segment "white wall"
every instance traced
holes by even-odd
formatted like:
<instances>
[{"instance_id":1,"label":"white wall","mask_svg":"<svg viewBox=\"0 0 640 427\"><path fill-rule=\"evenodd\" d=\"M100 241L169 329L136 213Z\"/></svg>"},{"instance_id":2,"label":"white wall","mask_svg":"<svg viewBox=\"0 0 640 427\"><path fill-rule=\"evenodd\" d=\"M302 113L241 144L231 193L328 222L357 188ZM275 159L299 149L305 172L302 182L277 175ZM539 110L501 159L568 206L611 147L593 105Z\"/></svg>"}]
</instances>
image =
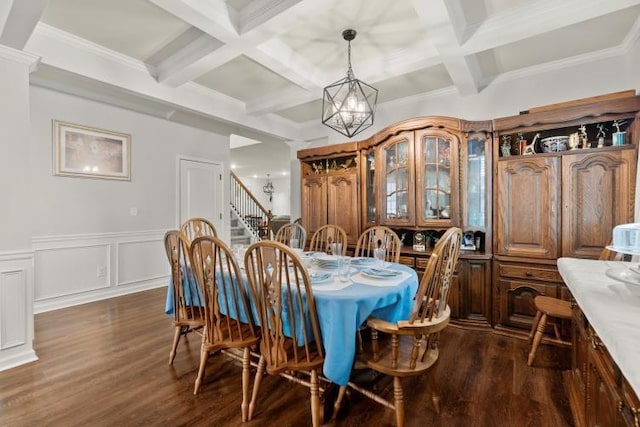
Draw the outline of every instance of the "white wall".
<instances>
[{"instance_id":1,"label":"white wall","mask_svg":"<svg viewBox=\"0 0 640 427\"><path fill-rule=\"evenodd\" d=\"M223 187L226 207L229 202L228 190L229 142L228 137L174 123L161 119L42 88L32 86L30 93L31 116L30 135L31 182L33 190L30 195L36 219L30 227L35 257L35 290L36 312L167 284L169 270L163 246L163 233L178 226L177 212L176 159L178 155L211 160L223 164L225 169ZM53 156L52 123L54 119L131 134L131 181L121 181L53 176ZM229 219L225 217L224 238L229 241ZM131 207L137 208L138 216L130 216Z\"/></svg>"},{"instance_id":2,"label":"white wall","mask_svg":"<svg viewBox=\"0 0 640 427\"><path fill-rule=\"evenodd\" d=\"M273 215L290 215L291 209L291 195L290 188L291 180L289 176L284 177L276 177L271 179L275 190L271 202L269 202L268 195L263 192L263 187L267 182L267 178L251 178L241 177L240 179L245 186L253 193L256 198L266 209L270 209Z\"/></svg>"},{"instance_id":3,"label":"white wall","mask_svg":"<svg viewBox=\"0 0 640 427\"><path fill-rule=\"evenodd\" d=\"M0 142L0 196L2 201L0 206L0 370L26 363L37 359L33 346L34 329L33 316L33 267L34 259L30 241L32 220L36 215L32 208L33 192L30 183L29 134L29 69L38 60L30 55L0 45Z\"/></svg>"}]
</instances>

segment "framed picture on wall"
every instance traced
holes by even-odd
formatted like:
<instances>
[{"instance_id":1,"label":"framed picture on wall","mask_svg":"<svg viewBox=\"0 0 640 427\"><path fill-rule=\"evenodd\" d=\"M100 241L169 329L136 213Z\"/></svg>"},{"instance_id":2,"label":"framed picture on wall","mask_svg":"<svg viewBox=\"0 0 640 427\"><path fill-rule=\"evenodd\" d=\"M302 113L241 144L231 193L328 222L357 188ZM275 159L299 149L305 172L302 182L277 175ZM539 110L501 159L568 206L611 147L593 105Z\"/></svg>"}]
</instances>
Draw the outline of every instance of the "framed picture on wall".
<instances>
[{"instance_id":1,"label":"framed picture on wall","mask_svg":"<svg viewBox=\"0 0 640 427\"><path fill-rule=\"evenodd\" d=\"M127 134L54 120L53 125L54 147L54 175L83 177L120 180L130 180L131 164L131 136Z\"/></svg>"}]
</instances>

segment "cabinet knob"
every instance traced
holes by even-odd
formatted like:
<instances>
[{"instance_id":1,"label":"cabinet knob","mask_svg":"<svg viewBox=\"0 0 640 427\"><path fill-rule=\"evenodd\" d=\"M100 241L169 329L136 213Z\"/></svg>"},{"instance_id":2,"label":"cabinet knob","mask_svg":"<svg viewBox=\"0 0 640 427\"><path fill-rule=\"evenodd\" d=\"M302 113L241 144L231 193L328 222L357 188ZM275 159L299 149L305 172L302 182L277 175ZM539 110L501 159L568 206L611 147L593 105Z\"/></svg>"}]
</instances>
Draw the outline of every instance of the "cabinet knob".
<instances>
[{"instance_id":1,"label":"cabinet knob","mask_svg":"<svg viewBox=\"0 0 640 427\"><path fill-rule=\"evenodd\" d=\"M529 271L528 271L525 273L526 277L533 277L533 273Z\"/></svg>"}]
</instances>

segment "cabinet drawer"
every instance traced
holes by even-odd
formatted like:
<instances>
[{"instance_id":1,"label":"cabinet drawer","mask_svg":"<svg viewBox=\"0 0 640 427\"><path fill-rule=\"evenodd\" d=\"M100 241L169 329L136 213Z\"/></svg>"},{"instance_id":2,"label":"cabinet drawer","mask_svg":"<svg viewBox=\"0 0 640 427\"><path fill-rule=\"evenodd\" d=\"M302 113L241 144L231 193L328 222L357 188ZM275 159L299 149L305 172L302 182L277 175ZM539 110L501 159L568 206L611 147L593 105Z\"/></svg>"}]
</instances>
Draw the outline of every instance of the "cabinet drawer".
<instances>
[{"instance_id":1,"label":"cabinet drawer","mask_svg":"<svg viewBox=\"0 0 640 427\"><path fill-rule=\"evenodd\" d=\"M416 258L416 268L419 270L425 270L428 264L429 260L429 258Z\"/></svg>"},{"instance_id":2,"label":"cabinet drawer","mask_svg":"<svg viewBox=\"0 0 640 427\"><path fill-rule=\"evenodd\" d=\"M562 278L556 269L552 267L547 268L539 266L518 265L508 264L500 264L499 271L500 276L505 277L530 280L537 280L549 282L562 283Z\"/></svg>"},{"instance_id":3,"label":"cabinet drawer","mask_svg":"<svg viewBox=\"0 0 640 427\"><path fill-rule=\"evenodd\" d=\"M415 264L415 258L410 256L400 256L399 259L399 263L410 267L413 268L414 268Z\"/></svg>"}]
</instances>

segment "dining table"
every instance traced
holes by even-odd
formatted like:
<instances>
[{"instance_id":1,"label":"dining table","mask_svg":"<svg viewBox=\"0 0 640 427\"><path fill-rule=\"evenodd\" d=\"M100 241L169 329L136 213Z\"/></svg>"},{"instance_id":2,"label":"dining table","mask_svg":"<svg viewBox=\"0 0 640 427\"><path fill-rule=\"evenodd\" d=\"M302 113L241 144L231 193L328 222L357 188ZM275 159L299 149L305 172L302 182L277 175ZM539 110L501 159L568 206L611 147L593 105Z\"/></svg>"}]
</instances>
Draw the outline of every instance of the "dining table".
<instances>
[{"instance_id":1,"label":"dining table","mask_svg":"<svg viewBox=\"0 0 640 427\"><path fill-rule=\"evenodd\" d=\"M375 264L374 258L351 258L351 266L347 280L339 276L336 268L330 264L305 261L311 280L311 285L325 353L323 368L323 375L329 380L339 385L346 385L350 376L357 349L357 333L370 315L391 322L407 319L411 312L419 282L417 274L412 268L398 263ZM167 294L165 313L173 315L173 293L170 284ZM323 280L313 280L317 277Z\"/></svg>"}]
</instances>

